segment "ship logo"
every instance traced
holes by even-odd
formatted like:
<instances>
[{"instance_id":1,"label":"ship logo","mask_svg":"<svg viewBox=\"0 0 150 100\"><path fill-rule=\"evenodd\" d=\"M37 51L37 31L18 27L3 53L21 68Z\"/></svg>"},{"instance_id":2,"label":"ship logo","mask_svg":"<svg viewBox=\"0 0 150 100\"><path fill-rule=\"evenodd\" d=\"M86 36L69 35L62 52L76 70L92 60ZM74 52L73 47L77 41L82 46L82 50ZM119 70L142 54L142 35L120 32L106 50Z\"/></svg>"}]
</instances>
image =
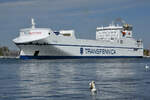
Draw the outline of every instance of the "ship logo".
<instances>
[{"instance_id":1,"label":"ship logo","mask_svg":"<svg viewBox=\"0 0 150 100\"><path fill-rule=\"evenodd\" d=\"M83 48L80 48L80 53L82 56L83 52Z\"/></svg>"}]
</instances>

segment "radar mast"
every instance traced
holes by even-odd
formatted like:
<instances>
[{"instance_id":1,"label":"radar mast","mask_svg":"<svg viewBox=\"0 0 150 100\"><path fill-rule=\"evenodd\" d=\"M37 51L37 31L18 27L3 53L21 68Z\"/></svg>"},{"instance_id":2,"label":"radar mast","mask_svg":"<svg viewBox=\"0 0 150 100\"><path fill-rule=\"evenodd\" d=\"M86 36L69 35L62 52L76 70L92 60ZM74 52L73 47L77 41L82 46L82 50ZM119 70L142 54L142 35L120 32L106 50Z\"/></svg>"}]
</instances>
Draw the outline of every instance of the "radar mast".
<instances>
[{"instance_id":1,"label":"radar mast","mask_svg":"<svg viewBox=\"0 0 150 100\"><path fill-rule=\"evenodd\" d=\"M35 25L34 18L31 18L32 29L36 28L35 27Z\"/></svg>"}]
</instances>

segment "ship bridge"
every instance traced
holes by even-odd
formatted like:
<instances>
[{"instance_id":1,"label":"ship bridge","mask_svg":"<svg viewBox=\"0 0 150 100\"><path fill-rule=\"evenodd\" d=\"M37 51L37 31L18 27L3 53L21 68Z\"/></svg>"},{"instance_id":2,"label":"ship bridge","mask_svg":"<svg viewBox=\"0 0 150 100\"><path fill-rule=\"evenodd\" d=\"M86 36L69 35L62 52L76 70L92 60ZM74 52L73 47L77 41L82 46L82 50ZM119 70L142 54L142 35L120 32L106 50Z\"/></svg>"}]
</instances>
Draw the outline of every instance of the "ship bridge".
<instances>
[{"instance_id":1,"label":"ship bridge","mask_svg":"<svg viewBox=\"0 0 150 100\"><path fill-rule=\"evenodd\" d=\"M125 24L122 26L111 24L109 26L105 27L101 26L103 27L97 27L96 30L96 39L99 40L111 40L109 41L117 40L123 38L131 38L132 36L132 26L128 24Z\"/></svg>"}]
</instances>

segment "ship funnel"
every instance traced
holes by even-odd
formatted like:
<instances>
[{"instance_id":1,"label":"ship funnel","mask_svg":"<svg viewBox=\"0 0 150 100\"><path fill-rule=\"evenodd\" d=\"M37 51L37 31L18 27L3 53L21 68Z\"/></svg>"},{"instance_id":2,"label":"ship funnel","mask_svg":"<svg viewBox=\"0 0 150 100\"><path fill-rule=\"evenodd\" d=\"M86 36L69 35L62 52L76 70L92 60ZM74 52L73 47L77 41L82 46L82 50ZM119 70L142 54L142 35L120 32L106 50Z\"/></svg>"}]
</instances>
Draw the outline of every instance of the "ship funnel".
<instances>
[{"instance_id":1,"label":"ship funnel","mask_svg":"<svg viewBox=\"0 0 150 100\"><path fill-rule=\"evenodd\" d=\"M32 29L36 28L35 27L35 25L34 18L31 19Z\"/></svg>"}]
</instances>

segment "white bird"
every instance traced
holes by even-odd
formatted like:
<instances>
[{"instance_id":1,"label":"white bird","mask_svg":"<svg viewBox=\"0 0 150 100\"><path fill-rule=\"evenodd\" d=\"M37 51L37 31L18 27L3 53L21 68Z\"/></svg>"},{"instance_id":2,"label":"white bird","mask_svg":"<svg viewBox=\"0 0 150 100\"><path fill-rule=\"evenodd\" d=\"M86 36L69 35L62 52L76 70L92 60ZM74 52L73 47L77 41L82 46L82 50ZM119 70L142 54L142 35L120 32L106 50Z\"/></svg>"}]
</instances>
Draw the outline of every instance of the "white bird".
<instances>
[{"instance_id":1,"label":"white bird","mask_svg":"<svg viewBox=\"0 0 150 100\"><path fill-rule=\"evenodd\" d=\"M96 93L97 91L95 84L95 82L93 81L89 83L89 87L90 87L92 93Z\"/></svg>"},{"instance_id":2,"label":"white bird","mask_svg":"<svg viewBox=\"0 0 150 100\"><path fill-rule=\"evenodd\" d=\"M146 64L145 68L148 69L149 69L149 66Z\"/></svg>"}]
</instances>

